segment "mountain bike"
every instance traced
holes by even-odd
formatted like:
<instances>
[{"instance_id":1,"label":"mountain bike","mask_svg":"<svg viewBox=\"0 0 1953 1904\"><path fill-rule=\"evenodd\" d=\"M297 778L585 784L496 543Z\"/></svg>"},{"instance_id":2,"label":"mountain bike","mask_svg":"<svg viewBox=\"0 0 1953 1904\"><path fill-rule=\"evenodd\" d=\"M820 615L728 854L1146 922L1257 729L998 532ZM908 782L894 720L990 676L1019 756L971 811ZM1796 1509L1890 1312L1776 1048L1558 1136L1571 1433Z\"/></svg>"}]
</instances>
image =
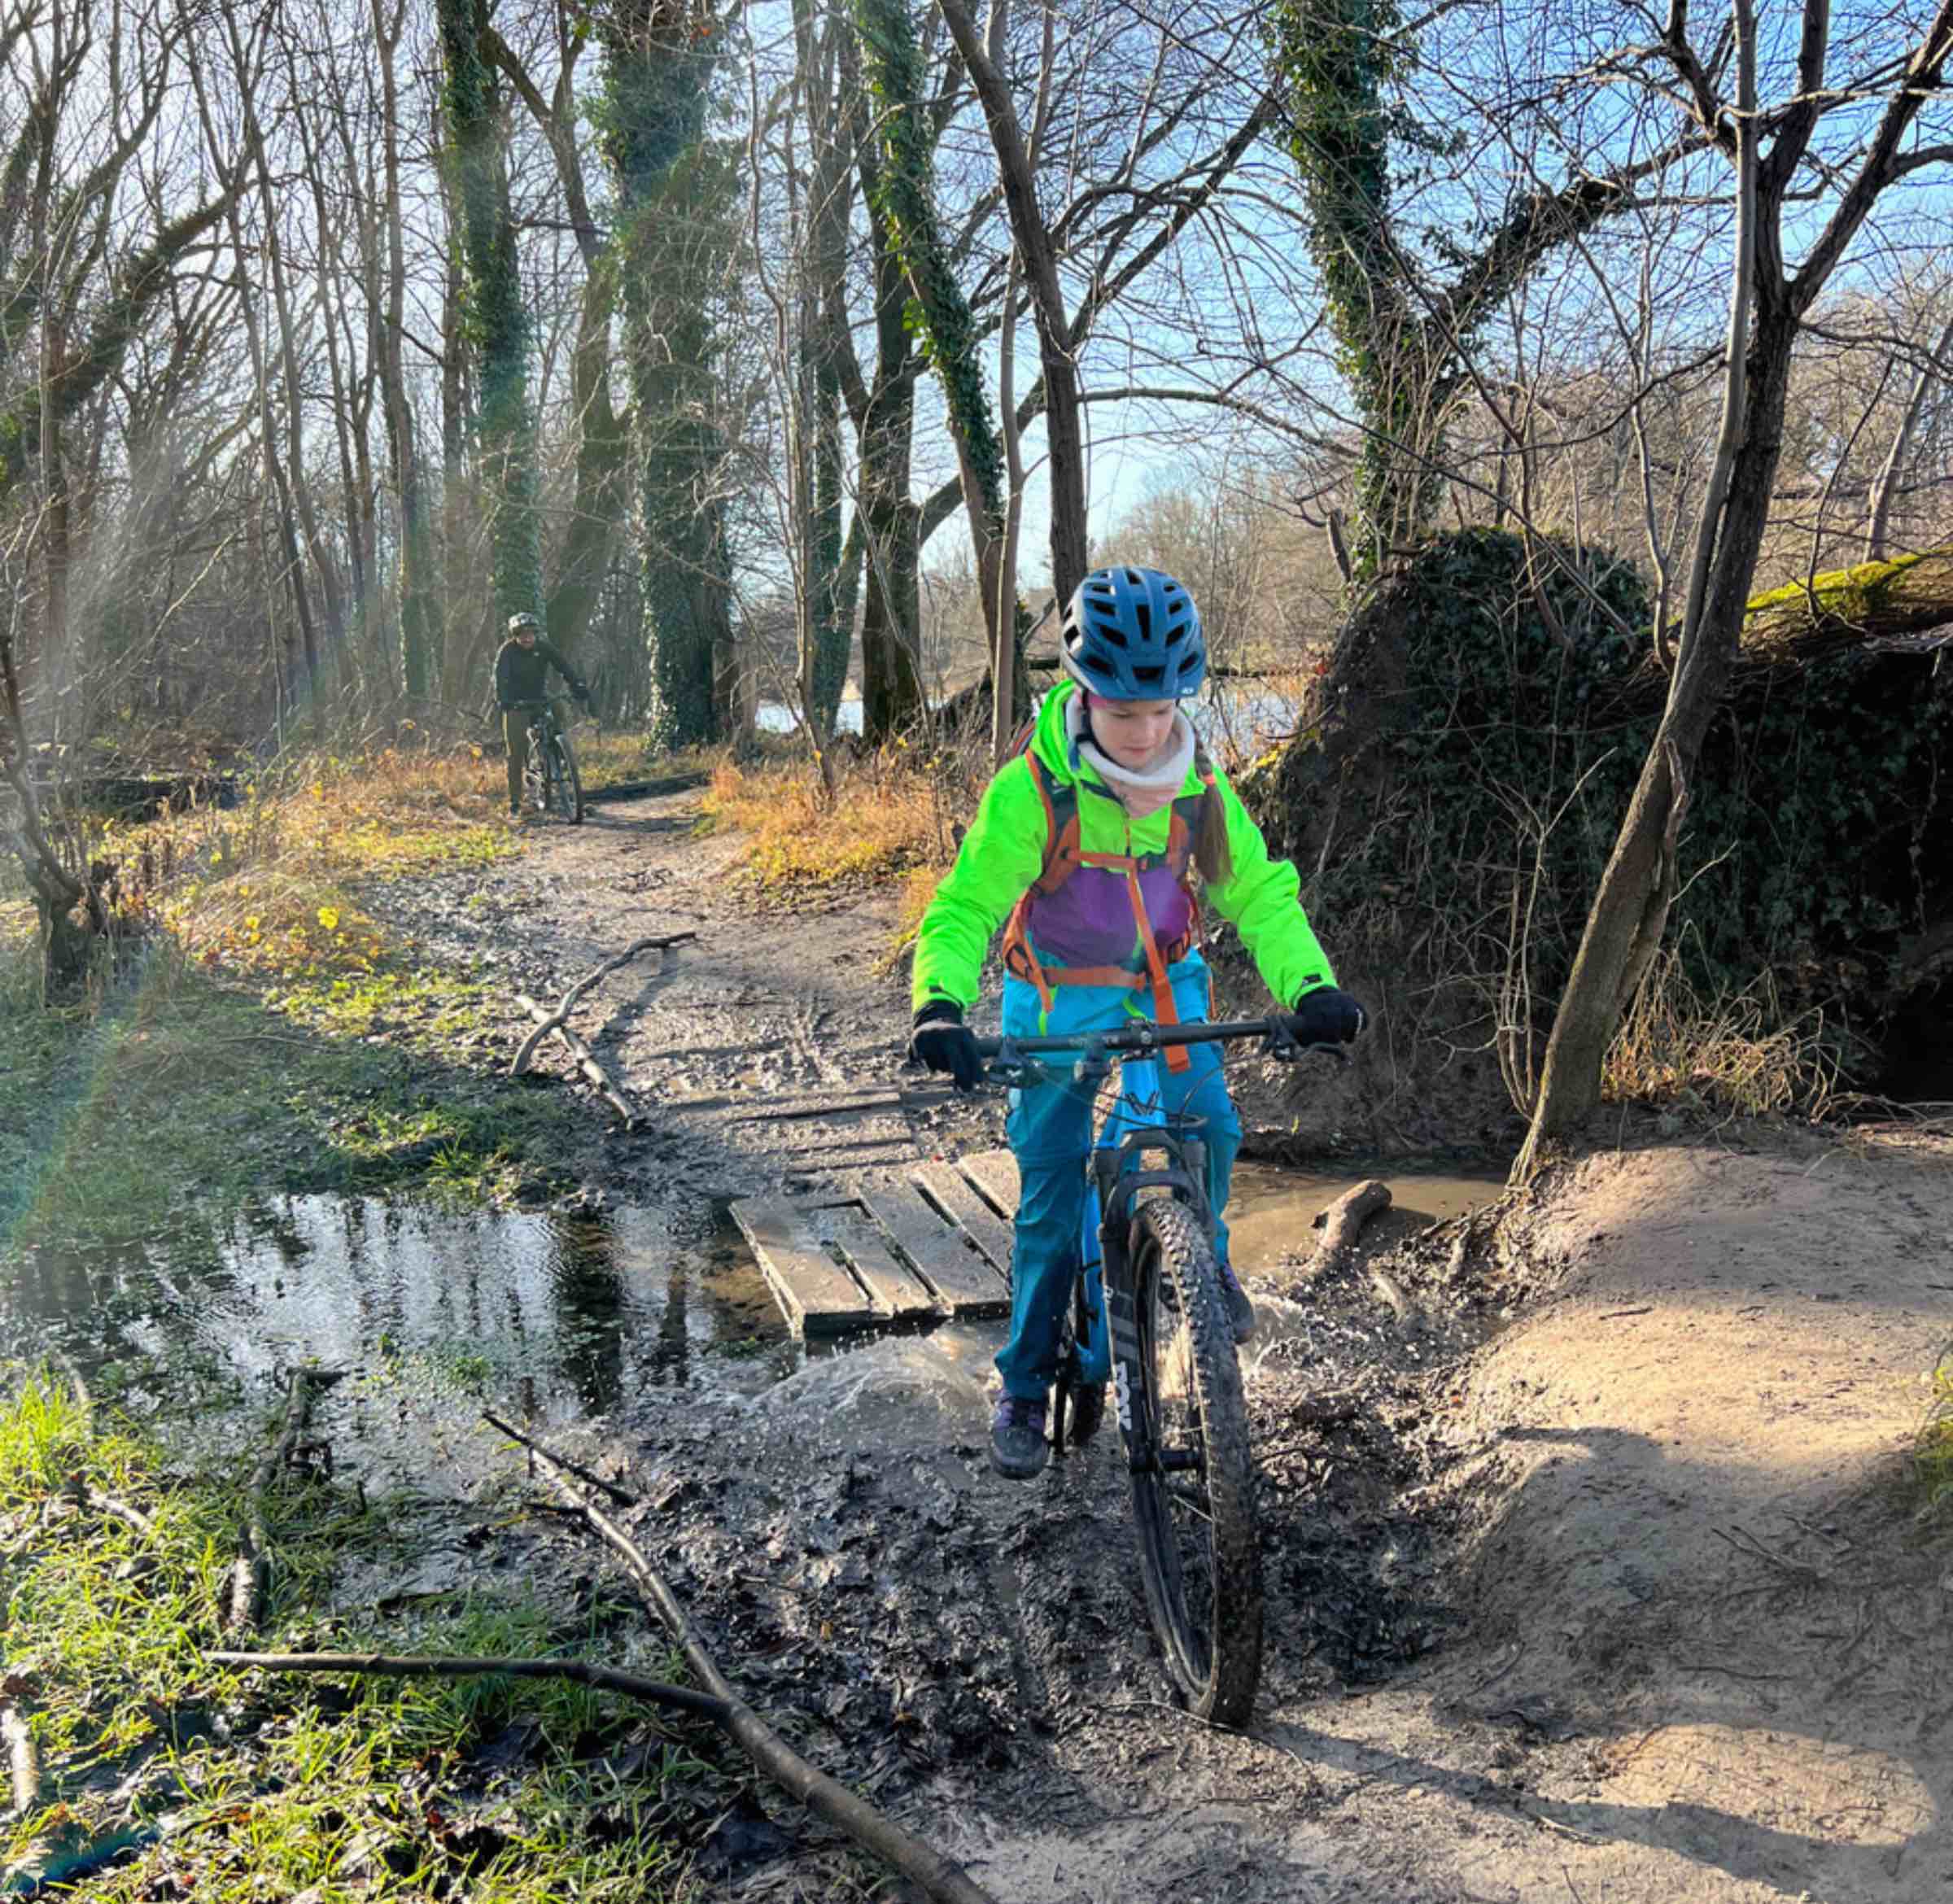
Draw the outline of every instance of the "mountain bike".
<instances>
[{"instance_id":1,"label":"mountain bike","mask_svg":"<svg viewBox=\"0 0 1953 1904\"><path fill-rule=\"evenodd\" d=\"M1129 1478L1145 1596L1171 1678L1187 1707L1200 1718L1236 1727L1247 1719L1257 1685L1262 1647L1263 1596L1247 1406L1214 1246L1214 1217L1205 1192L1206 1149L1195 1119L1164 1111L1160 1055L1171 1046L1258 1038L1267 1054L1289 1059L1317 1050L1346 1057L1341 1046L1299 1046L1278 1019L1166 1027L1138 1023L1109 1033L977 1040L988 1081L1017 1086L1051 1081L1095 1095L1116 1061L1123 1066L1117 1095L1101 1120L1086 1160L1086 1194L1073 1313L1052 1409L1054 1448L1064 1451L1068 1414L1077 1443L1081 1398L1110 1379ZM1050 1054L1072 1054L1068 1067L1042 1062Z\"/></svg>"},{"instance_id":2,"label":"mountain bike","mask_svg":"<svg viewBox=\"0 0 1953 1904\"><path fill-rule=\"evenodd\" d=\"M525 798L533 810L553 814L572 824L580 823L585 814L578 766L568 732L557 710L566 704L566 697L556 697L525 705L529 712L527 755L524 771Z\"/></svg>"}]
</instances>

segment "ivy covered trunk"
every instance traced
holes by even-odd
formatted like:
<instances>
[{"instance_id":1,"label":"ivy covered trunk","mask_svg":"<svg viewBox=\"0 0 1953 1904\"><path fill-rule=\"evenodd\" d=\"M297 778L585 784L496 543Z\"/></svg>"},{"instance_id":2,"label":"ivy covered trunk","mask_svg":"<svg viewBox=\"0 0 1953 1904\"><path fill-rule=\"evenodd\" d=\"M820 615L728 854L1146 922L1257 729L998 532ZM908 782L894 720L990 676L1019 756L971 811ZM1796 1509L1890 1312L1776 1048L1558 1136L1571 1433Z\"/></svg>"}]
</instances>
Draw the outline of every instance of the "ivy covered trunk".
<instances>
[{"instance_id":1,"label":"ivy covered trunk","mask_svg":"<svg viewBox=\"0 0 1953 1904\"><path fill-rule=\"evenodd\" d=\"M629 435L627 421L615 412L610 390L609 323L614 300L610 260L608 256L591 263L570 371L571 397L579 423L575 469L575 504L562 548L555 586L549 594L545 619L548 639L566 654L573 651L594 612L612 557L614 533L621 513L621 487L627 474Z\"/></svg>"},{"instance_id":2,"label":"ivy covered trunk","mask_svg":"<svg viewBox=\"0 0 1953 1904\"><path fill-rule=\"evenodd\" d=\"M871 200L892 257L898 262L914 299L924 355L942 382L972 542L988 634L993 684L994 736L1007 737L1015 724L1018 635L1014 604L1000 599L1004 519L1004 456L985 382L976 327L937 223L933 201L933 139L923 96L922 60L907 0L853 0L865 76L872 97L879 146Z\"/></svg>"},{"instance_id":3,"label":"ivy covered trunk","mask_svg":"<svg viewBox=\"0 0 1953 1904\"><path fill-rule=\"evenodd\" d=\"M730 720L731 570L725 500L719 486L726 448L719 416L712 296L732 238L723 218L732 182L723 159L703 139L710 80L719 55L719 25L708 15L661 0L618 0L600 23L606 55L601 139L616 187L620 224L616 244L637 473L634 514L650 664L650 724L653 745L668 749L722 739Z\"/></svg>"},{"instance_id":4,"label":"ivy covered trunk","mask_svg":"<svg viewBox=\"0 0 1953 1904\"><path fill-rule=\"evenodd\" d=\"M1364 430L1352 479L1352 561L1358 576L1374 574L1384 554L1418 541L1434 520L1440 492L1435 471L1443 436L1443 395L1427 356L1419 314L1411 307L1401 259L1390 226L1389 108L1385 90L1405 58L1396 39L1400 24L1392 0L1282 0L1274 15L1274 54L1290 107L1289 147L1303 191L1311 254L1321 274L1340 370L1350 385Z\"/></svg>"},{"instance_id":5,"label":"ivy covered trunk","mask_svg":"<svg viewBox=\"0 0 1953 1904\"><path fill-rule=\"evenodd\" d=\"M445 72L443 98L448 154L460 225L463 334L476 352L479 365L477 429L498 622L517 613L537 613L542 600L535 421L527 388L528 321L522 299L515 229L510 208L505 126L492 71L481 41L486 19L483 0L437 0Z\"/></svg>"},{"instance_id":6,"label":"ivy covered trunk","mask_svg":"<svg viewBox=\"0 0 1953 1904\"><path fill-rule=\"evenodd\" d=\"M874 743L891 738L923 714L920 590L920 509L911 498L915 400L914 346L907 319L910 292L900 260L891 247L885 225L878 216L870 220L870 241L874 275L876 364L859 429L859 501L865 591L861 637L864 737ZM859 84L850 87L856 155L864 195L872 206L877 198L880 155L866 107L871 103Z\"/></svg>"}]
</instances>

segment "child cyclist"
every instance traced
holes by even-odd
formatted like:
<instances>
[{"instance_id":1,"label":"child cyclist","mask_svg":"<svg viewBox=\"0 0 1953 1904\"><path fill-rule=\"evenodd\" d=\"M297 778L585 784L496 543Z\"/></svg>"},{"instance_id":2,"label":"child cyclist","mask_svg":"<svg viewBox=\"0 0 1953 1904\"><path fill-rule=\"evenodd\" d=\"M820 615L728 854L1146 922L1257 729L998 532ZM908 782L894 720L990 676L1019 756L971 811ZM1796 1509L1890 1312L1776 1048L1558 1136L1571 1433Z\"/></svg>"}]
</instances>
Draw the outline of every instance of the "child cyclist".
<instances>
[{"instance_id":1,"label":"child cyclist","mask_svg":"<svg viewBox=\"0 0 1953 1904\"><path fill-rule=\"evenodd\" d=\"M1290 862L1274 861L1229 782L1208 760L1178 703L1200 687L1207 670L1204 635L1192 597L1174 579L1153 570L1117 566L1088 574L1065 609L1060 636L1064 678L1045 698L1027 747L998 771L921 924L914 965L912 1056L968 1090L981 1070L973 1036L963 1023L991 936L1007 921L1002 1024L1006 1037L1113 1029L1134 1015L1185 1024L1207 1017L1211 978L1197 944L1201 897L1234 924L1301 1043L1354 1041L1365 1022L1361 1006L1340 989L1298 900L1299 876ZM1011 1332L996 1361L1003 1382L992 1427L992 1464L1010 1478L1030 1478L1046 1464L1046 1395L1058 1372L1064 1317L1076 1273L1092 1108L1087 1095L1051 1081L1012 1093L1006 1129L1022 1181L1015 1229ZM1217 1046L1178 1047L1164 1068L1166 1108L1200 1119L1224 1290L1238 1343L1252 1334L1255 1311L1228 1261L1223 1212L1242 1130L1226 1087ZM1086 1398L1079 1428L1088 1433L1103 1410L1103 1395Z\"/></svg>"}]
</instances>

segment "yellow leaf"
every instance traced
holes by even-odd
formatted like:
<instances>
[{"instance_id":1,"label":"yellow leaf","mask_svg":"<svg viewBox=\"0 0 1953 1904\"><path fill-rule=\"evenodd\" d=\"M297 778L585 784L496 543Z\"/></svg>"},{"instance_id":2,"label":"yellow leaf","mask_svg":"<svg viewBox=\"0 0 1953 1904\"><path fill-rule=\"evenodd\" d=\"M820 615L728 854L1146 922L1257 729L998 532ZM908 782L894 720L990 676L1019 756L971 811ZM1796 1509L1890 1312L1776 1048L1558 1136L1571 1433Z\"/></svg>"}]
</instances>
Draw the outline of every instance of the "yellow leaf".
<instances>
[{"instance_id":1,"label":"yellow leaf","mask_svg":"<svg viewBox=\"0 0 1953 1904\"><path fill-rule=\"evenodd\" d=\"M330 906L321 906L317 915L319 924L330 932L337 928L339 924L339 915L336 909Z\"/></svg>"},{"instance_id":2,"label":"yellow leaf","mask_svg":"<svg viewBox=\"0 0 1953 1904\"><path fill-rule=\"evenodd\" d=\"M260 924L260 918L257 915L247 915L243 922L247 930L255 932L259 930Z\"/></svg>"}]
</instances>

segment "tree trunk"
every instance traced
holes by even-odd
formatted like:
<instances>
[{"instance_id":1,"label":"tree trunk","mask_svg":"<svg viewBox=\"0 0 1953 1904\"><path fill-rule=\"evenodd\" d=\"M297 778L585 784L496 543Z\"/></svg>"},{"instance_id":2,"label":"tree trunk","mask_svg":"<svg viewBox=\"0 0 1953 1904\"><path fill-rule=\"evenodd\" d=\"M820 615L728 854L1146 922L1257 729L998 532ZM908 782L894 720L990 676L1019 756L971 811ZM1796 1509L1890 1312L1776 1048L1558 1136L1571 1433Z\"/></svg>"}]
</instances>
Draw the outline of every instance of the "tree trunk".
<instances>
[{"instance_id":1,"label":"tree trunk","mask_svg":"<svg viewBox=\"0 0 1953 1904\"><path fill-rule=\"evenodd\" d=\"M880 149L872 207L914 295L931 361L942 381L984 606L996 705L1011 710L1015 704L1017 629L1014 605L1000 599L1004 521L1004 455L992 415L975 323L937 224L933 193L933 137L922 98L921 59L906 0L853 0L865 72L881 109L877 125Z\"/></svg>"},{"instance_id":2,"label":"tree trunk","mask_svg":"<svg viewBox=\"0 0 1953 1904\"><path fill-rule=\"evenodd\" d=\"M434 597L434 566L413 413L407 387L404 358L405 267L401 202L397 80L395 68L407 1L398 0L389 20L381 0L373 0L374 31L380 53L387 281L384 320L377 339L390 454L399 507L400 557L398 581L400 680L405 696L417 701L430 695L439 654L439 627Z\"/></svg>"},{"instance_id":3,"label":"tree trunk","mask_svg":"<svg viewBox=\"0 0 1953 1904\"><path fill-rule=\"evenodd\" d=\"M1863 553L1865 561L1879 561L1886 559L1888 525L1892 501L1905 469L1914 432L1933 382L1941 373L1938 361L1953 349L1953 320L1950 320L1942 333L1930 360L1919 365L1899 427L1873 486L1868 511Z\"/></svg>"},{"instance_id":4,"label":"tree trunk","mask_svg":"<svg viewBox=\"0 0 1953 1904\"><path fill-rule=\"evenodd\" d=\"M665 749L719 740L735 692L731 626L731 570L725 499L719 489L724 445L719 422L712 294L722 264L723 181L700 163L708 88L719 55L716 28L695 32L693 16L659 0L621 0L601 23L606 55L604 151L616 181L620 216L617 246L636 459L636 522L650 675L649 722L653 745Z\"/></svg>"},{"instance_id":5,"label":"tree trunk","mask_svg":"<svg viewBox=\"0 0 1953 1904\"><path fill-rule=\"evenodd\" d=\"M445 142L461 215L459 249L465 274L465 316L479 363L478 435L482 483L488 513L492 567L498 623L518 613L538 613L542 602L536 435L527 382L529 325L520 282L517 239L510 206L505 129L492 70L482 42L486 15L481 0L437 0L444 70Z\"/></svg>"},{"instance_id":6,"label":"tree trunk","mask_svg":"<svg viewBox=\"0 0 1953 1904\"><path fill-rule=\"evenodd\" d=\"M557 560L556 583L550 592L544 620L550 640L566 653L573 653L588 627L605 582L624 513L630 434L610 395L610 325L617 299L616 269L610 245L592 216L582 160L576 142L575 72L580 43L572 37L564 40L553 103L545 103L531 76L502 37L491 25L482 31L484 50L519 94L550 146L586 276L570 372L572 404L577 433L575 493L570 522Z\"/></svg>"},{"instance_id":7,"label":"tree trunk","mask_svg":"<svg viewBox=\"0 0 1953 1904\"><path fill-rule=\"evenodd\" d=\"M1037 203L1032 161L1006 83L962 0L937 1L982 104L996 156L1016 251L1029 291L1044 381L1050 485L1050 530L1053 587L1060 600L1068 600L1087 572L1088 548L1081 409L1075 359L1058 275L1056 247ZM1007 712L1011 698L1007 688L997 703ZM993 27L1001 22L1001 11L993 11ZM1006 609L1015 618L1014 596Z\"/></svg>"},{"instance_id":8,"label":"tree trunk","mask_svg":"<svg viewBox=\"0 0 1953 1904\"><path fill-rule=\"evenodd\" d=\"M1755 201L1755 120L1745 117L1739 161L1737 247L1730 339L1732 373L1724 401L1725 431L1704 506L1701 539L1710 548L1691 580L1692 617L1684 626L1667 703L1589 915L1550 1037L1531 1129L1512 1175L1524 1181L1543 1160L1544 1146L1577 1130L1598 1105L1606 1051L1664 931L1676 886L1675 850L1689 775L1722 694L1741 636L1782 446L1785 398L1798 323L1779 276L1756 269L1760 213ZM1753 304L1759 307L1753 332L1748 317Z\"/></svg>"},{"instance_id":9,"label":"tree trunk","mask_svg":"<svg viewBox=\"0 0 1953 1904\"><path fill-rule=\"evenodd\" d=\"M911 337L906 320L909 288L881 219L870 218L869 237L874 277L876 356L873 382L864 397L858 424L859 524L866 589L861 638L864 738L872 743L884 742L919 719L924 705L920 664L920 507L910 499L915 372ZM880 164L863 109L867 98L856 76L850 74L856 162L864 199L874 203Z\"/></svg>"}]
</instances>

